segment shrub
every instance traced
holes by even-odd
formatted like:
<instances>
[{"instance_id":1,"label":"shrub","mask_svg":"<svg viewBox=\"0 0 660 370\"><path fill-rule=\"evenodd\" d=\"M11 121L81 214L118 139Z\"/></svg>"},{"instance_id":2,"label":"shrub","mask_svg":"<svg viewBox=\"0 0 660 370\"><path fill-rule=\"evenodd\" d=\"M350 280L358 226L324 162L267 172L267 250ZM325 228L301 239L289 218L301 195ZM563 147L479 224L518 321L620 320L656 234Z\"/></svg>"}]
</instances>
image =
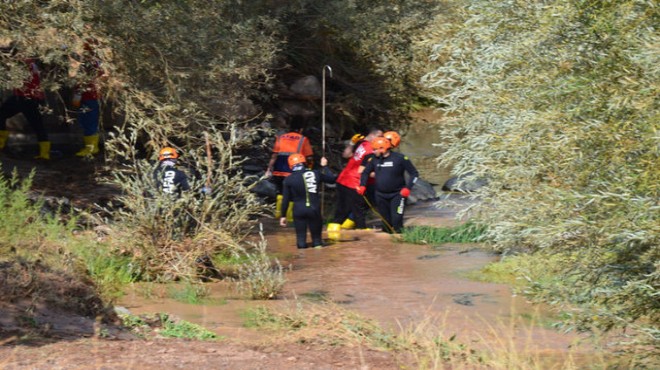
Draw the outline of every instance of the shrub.
<instances>
[{"instance_id":1,"label":"shrub","mask_svg":"<svg viewBox=\"0 0 660 370\"><path fill-rule=\"evenodd\" d=\"M438 68L426 76L428 84L447 92L438 97L449 117L443 141L450 143L442 161L454 164L455 172L488 179L488 185L475 193L483 202L472 212L477 220L488 225L486 236L498 250L514 249L560 255L560 273L566 280L542 290L549 302L567 302L579 308L574 320L581 328L594 327L605 329L632 327L642 341L658 343L657 327L660 319L657 295L659 284L660 237L658 203L660 196L660 152L658 144L658 53L653 50L659 39L655 27L660 17L658 8L650 2L632 1L604 2L588 1L478 2L453 1L459 21L442 25L442 32L453 36L436 42L434 48Z\"/></svg>"}]
</instances>

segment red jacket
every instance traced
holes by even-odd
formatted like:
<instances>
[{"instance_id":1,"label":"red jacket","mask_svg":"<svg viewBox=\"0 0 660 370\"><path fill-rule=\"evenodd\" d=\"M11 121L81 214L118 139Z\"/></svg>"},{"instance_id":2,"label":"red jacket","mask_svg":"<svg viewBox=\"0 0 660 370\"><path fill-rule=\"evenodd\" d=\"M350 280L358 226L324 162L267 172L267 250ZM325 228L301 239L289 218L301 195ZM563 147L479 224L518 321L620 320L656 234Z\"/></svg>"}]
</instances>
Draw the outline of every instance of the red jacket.
<instances>
[{"instance_id":1,"label":"red jacket","mask_svg":"<svg viewBox=\"0 0 660 370\"><path fill-rule=\"evenodd\" d=\"M25 59L24 62L28 65L31 75L29 79L25 81L22 87L14 90L14 95L25 97L29 99L41 100L45 99L45 95L41 88L40 83L40 72L35 60L33 59Z\"/></svg>"},{"instance_id":2,"label":"red jacket","mask_svg":"<svg viewBox=\"0 0 660 370\"><path fill-rule=\"evenodd\" d=\"M339 175L336 182L351 189L356 189L360 184L360 175L358 171L365 157L373 153L374 152L369 141L364 141L355 148L353 157L350 158L345 168Z\"/></svg>"}]
</instances>

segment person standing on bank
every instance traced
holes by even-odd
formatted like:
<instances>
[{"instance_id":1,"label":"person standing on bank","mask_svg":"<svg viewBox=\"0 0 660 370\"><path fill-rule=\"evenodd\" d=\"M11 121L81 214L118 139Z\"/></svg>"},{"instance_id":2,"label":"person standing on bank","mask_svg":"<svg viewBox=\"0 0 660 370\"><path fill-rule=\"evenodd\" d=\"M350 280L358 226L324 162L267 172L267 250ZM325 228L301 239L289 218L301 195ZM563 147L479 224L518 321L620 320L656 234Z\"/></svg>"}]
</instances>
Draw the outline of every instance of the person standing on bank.
<instances>
[{"instance_id":1,"label":"person standing on bank","mask_svg":"<svg viewBox=\"0 0 660 370\"><path fill-rule=\"evenodd\" d=\"M100 113L98 83L99 78L103 77L104 73L101 67L101 62L94 50L95 41L90 39L85 43L80 69L81 74L85 80L78 84L75 88L72 103L73 107L77 110L77 120L83 130L83 139L85 146L74 155L81 157L89 157L99 153L99 121Z\"/></svg>"},{"instance_id":2,"label":"person standing on bank","mask_svg":"<svg viewBox=\"0 0 660 370\"><path fill-rule=\"evenodd\" d=\"M380 137L371 141L375 156L367 163L360 180L360 185L357 189L357 194L365 195L367 181L371 172L375 172L376 202L378 211L386 222L382 230L389 232L400 233L402 229L406 198L410 195L410 191L418 179L418 172L407 156L390 150L391 144L387 138ZM411 177L406 185L405 172Z\"/></svg>"},{"instance_id":3,"label":"person standing on bank","mask_svg":"<svg viewBox=\"0 0 660 370\"><path fill-rule=\"evenodd\" d=\"M327 158L321 157L321 163L322 171L306 169L306 159L302 154L294 153L289 156L288 163L292 171L291 175L284 179L283 188L282 215L286 215L289 206L289 201L292 201L293 209L293 217L296 234L297 249L307 248L306 236L308 228L311 235L313 247L323 247L321 234L323 223L320 204L320 182L334 183L336 178L327 167ZM280 217L280 225L285 228L287 224L287 217Z\"/></svg>"},{"instance_id":4,"label":"person standing on bank","mask_svg":"<svg viewBox=\"0 0 660 370\"><path fill-rule=\"evenodd\" d=\"M45 103L45 95L41 87L41 81L40 70L36 60L28 58L24 60L30 72L30 77L23 84L21 88L14 89L13 93L0 107L0 150L4 149L8 139L9 133L6 128L6 120L22 112L36 134L39 147L39 154L33 158L37 159L50 160L50 155L51 143L48 138L48 134L44 124L40 108ZM16 55L16 48L12 47L11 54Z\"/></svg>"},{"instance_id":5,"label":"person standing on bank","mask_svg":"<svg viewBox=\"0 0 660 370\"><path fill-rule=\"evenodd\" d=\"M265 175L266 178L270 178L277 188L277 199L275 217L280 217L283 213L281 212L283 183L284 179L290 175L292 171L289 167L288 163L288 159L290 155L295 153L302 154L306 161L307 165L310 169L313 165L313 151L309 140L302 133L304 126L303 118L299 116L295 116L292 120L290 126L290 132L278 136L275 142L271 158L268 165Z\"/></svg>"}]
</instances>

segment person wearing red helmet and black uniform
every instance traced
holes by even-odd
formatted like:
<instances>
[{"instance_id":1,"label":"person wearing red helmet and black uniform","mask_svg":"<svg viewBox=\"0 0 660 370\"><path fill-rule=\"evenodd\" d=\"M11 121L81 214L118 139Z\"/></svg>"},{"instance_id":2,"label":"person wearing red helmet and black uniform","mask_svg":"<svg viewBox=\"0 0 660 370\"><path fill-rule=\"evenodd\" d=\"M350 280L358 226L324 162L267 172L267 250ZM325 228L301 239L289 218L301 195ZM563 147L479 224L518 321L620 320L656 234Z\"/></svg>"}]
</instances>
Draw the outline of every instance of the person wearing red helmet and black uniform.
<instances>
[{"instance_id":1,"label":"person wearing red helmet and black uniform","mask_svg":"<svg viewBox=\"0 0 660 370\"><path fill-rule=\"evenodd\" d=\"M384 231L400 233L403 226L403 218L406 198L410 195L410 191L418 179L419 173L406 155L390 151L391 143L387 138L381 137L373 140L371 144L375 155L366 165L365 169L362 173L357 193L363 196L366 191L366 184L371 172L375 172L376 202L378 211L385 220ZM405 172L411 177L406 185Z\"/></svg>"},{"instance_id":2,"label":"person wearing red helmet and black uniform","mask_svg":"<svg viewBox=\"0 0 660 370\"><path fill-rule=\"evenodd\" d=\"M306 236L308 228L312 238L312 247L322 247L322 221L320 195L320 182L334 183L336 178L327 167L327 161L326 157L321 158L322 171L306 169L306 157L299 153L289 155L288 162L292 172L283 182L283 192L282 215L286 215L291 200L293 205L293 216L296 235L296 244L299 249L307 248ZM284 227L287 225L287 217L280 217L280 225Z\"/></svg>"},{"instance_id":3,"label":"person wearing red helmet and black uniform","mask_svg":"<svg viewBox=\"0 0 660 370\"><path fill-rule=\"evenodd\" d=\"M165 147L159 153L159 163L157 167L154 171L153 176L157 189L163 193L180 196L182 192L190 190L190 187L187 176L184 172L176 168L176 162L179 156L175 148Z\"/></svg>"}]
</instances>

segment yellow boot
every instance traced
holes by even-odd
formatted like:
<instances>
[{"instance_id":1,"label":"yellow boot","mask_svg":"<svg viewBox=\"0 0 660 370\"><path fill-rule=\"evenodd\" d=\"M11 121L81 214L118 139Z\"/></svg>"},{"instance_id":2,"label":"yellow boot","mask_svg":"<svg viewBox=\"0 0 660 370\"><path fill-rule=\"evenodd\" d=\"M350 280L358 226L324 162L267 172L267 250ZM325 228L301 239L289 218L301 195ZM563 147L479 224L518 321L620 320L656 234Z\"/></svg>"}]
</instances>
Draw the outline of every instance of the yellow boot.
<instances>
[{"instance_id":1,"label":"yellow boot","mask_svg":"<svg viewBox=\"0 0 660 370\"><path fill-rule=\"evenodd\" d=\"M355 223L354 221L349 218L347 218L341 225L341 229L354 229L356 224Z\"/></svg>"},{"instance_id":2,"label":"yellow boot","mask_svg":"<svg viewBox=\"0 0 660 370\"><path fill-rule=\"evenodd\" d=\"M293 202L289 202L289 205L287 209L287 213L286 215L287 221L288 223L292 223L294 222L293 213Z\"/></svg>"},{"instance_id":3,"label":"yellow boot","mask_svg":"<svg viewBox=\"0 0 660 370\"><path fill-rule=\"evenodd\" d=\"M283 195L279 194L276 197L276 203L275 218L279 219L282 215L281 214L282 203Z\"/></svg>"},{"instance_id":4,"label":"yellow boot","mask_svg":"<svg viewBox=\"0 0 660 370\"><path fill-rule=\"evenodd\" d=\"M74 155L81 157L85 157L93 155L99 153L99 134L87 136L83 136L85 147Z\"/></svg>"},{"instance_id":5,"label":"yellow boot","mask_svg":"<svg viewBox=\"0 0 660 370\"><path fill-rule=\"evenodd\" d=\"M0 150L4 149L4 148L6 145L9 134L10 133L6 130L0 130Z\"/></svg>"},{"instance_id":6,"label":"yellow boot","mask_svg":"<svg viewBox=\"0 0 660 370\"><path fill-rule=\"evenodd\" d=\"M340 234L341 226L339 223L328 223L327 227L328 238L331 240L339 240L341 236Z\"/></svg>"},{"instance_id":7,"label":"yellow boot","mask_svg":"<svg viewBox=\"0 0 660 370\"><path fill-rule=\"evenodd\" d=\"M50 156L51 142L49 141L38 142L39 146L39 155L35 156L34 159L40 159L49 160Z\"/></svg>"}]
</instances>

